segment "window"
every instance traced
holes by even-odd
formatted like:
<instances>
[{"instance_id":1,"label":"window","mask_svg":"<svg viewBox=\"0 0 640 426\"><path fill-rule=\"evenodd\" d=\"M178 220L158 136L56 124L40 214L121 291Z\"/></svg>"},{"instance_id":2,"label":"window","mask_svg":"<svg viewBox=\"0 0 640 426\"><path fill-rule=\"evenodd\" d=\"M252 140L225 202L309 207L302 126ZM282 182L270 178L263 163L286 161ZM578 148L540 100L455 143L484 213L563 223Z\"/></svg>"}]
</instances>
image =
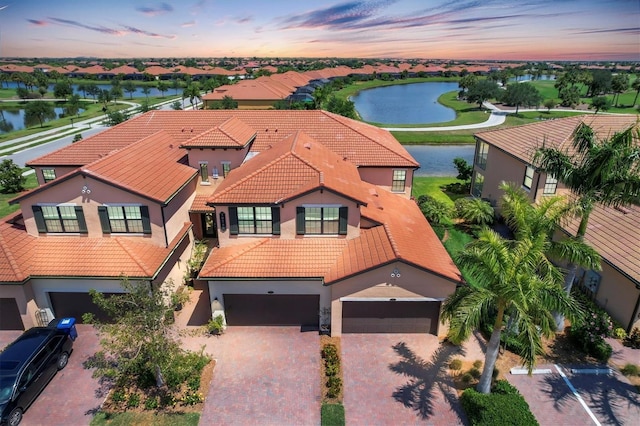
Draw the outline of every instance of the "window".
<instances>
[{"instance_id":1,"label":"window","mask_svg":"<svg viewBox=\"0 0 640 426\"><path fill-rule=\"evenodd\" d=\"M223 177L227 177L227 176L230 171L230 167L231 163L229 162L224 162L220 163L222 164L223 173Z\"/></svg>"},{"instance_id":2,"label":"window","mask_svg":"<svg viewBox=\"0 0 640 426\"><path fill-rule=\"evenodd\" d=\"M476 197L481 197L482 195L483 186L484 182L484 177L482 174L475 172L474 175L473 183L472 188L472 195Z\"/></svg>"},{"instance_id":3,"label":"window","mask_svg":"<svg viewBox=\"0 0 640 426\"><path fill-rule=\"evenodd\" d=\"M478 140L476 145L476 149L475 164L481 168L485 170L487 161L489 146L487 143Z\"/></svg>"},{"instance_id":4,"label":"window","mask_svg":"<svg viewBox=\"0 0 640 426\"><path fill-rule=\"evenodd\" d=\"M249 234L267 234L280 235L280 207L229 207L230 227L230 235Z\"/></svg>"},{"instance_id":5,"label":"window","mask_svg":"<svg viewBox=\"0 0 640 426\"><path fill-rule=\"evenodd\" d=\"M397 192L404 192L405 190L406 176L406 170L394 170L393 173L392 187L392 191Z\"/></svg>"},{"instance_id":6,"label":"window","mask_svg":"<svg viewBox=\"0 0 640 426\"><path fill-rule=\"evenodd\" d=\"M82 207L73 205L51 205L49 206L32 206L38 232L49 233L87 233L87 229L83 213Z\"/></svg>"},{"instance_id":7,"label":"window","mask_svg":"<svg viewBox=\"0 0 640 426\"><path fill-rule=\"evenodd\" d=\"M139 233L150 234L151 230L148 207L135 205L114 205L110 206L99 206L98 211L102 227L103 233Z\"/></svg>"},{"instance_id":8,"label":"window","mask_svg":"<svg viewBox=\"0 0 640 426\"><path fill-rule=\"evenodd\" d=\"M42 169L42 173L44 182L46 183L55 179L56 179L55 169Z\"/></svg>"},{"instance_id":9,"label":"window","mask_svg":"<svg viewBox=\"0 0 640 426\"><path fill-rule=\"evenodd\" d=\"M348 212L347 207L298 207L296 220L297 224L297 234L301 235L306 234L316 235L331 234L335 234L346 235L347 231L347 217Z\"/></svg>"},{"instance_id":10,"label":"window","mask_svg":"<svg viewBox=\"0 0 640 426\"><path fill-rule=\"evenodd\" d=\"M208 169L208 163L206 162L199 162L201 182L203 183L207 183L209 182Z\"/></svg>"},{"instance_id":11,"label":"window","mask_svg":"<svg viewBox=\"0 0 640 426\"><path fill-rule=\"evenodd\" d=\"M551 175L547 175L543 192L543 195L553 195L556 193L557 187L557 179Z\"/></svg>"},{"instance_id":12,"label":"window","mask_svg":"<svg viewBox=\"0 0 640 426\"><path fill-rule=\"evenodd\" d=\"M525 172L525 174L523 182L523 187L527 189L528 190L530 190L532 186L534 174L534 168L531 166L527 166Z\"/></svg>"}]
</instances>

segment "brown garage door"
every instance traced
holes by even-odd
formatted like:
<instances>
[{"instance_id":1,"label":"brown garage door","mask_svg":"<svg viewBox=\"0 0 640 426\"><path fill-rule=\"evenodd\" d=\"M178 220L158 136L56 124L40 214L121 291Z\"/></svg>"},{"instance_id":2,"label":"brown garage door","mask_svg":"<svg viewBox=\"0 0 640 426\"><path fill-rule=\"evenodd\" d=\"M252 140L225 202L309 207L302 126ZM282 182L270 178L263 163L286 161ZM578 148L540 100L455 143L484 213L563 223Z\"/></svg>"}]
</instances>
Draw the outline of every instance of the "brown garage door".
<instances>
[{"instance_id":1,"label":"brown garage door","mask_svg":"<svg viewBox=\"0 0 640 426\"><path fill-rule=\"evenodd\" d=\"M266 295L244 294L224 294L223 296L227 323L232 326L241 326L245 325L262 326L283 325L317 327L319 320L319 295Z\"/></svg>"},{"instance_id":2,"label":"brown garage door","mask_svg":"<svg viewBox=\"0 0 640 426\"><path fill-rule=\"evenodd\" d=\"M61 292L48 292L54 314L57 318L72 317L76 318L77 323L82 323L82 315L85 313L93 313L98 320L105 321L109 321L109 317L100 309L94 304L89 293ZM105 293L106 297L114 293Z\"/></svg>"},{"instance_id":3,"label":"brown garage door","mask_svg":"<svg viewBox=\"0 0 640 426\"><path fill-rule=\"evenodd\" d=\"M343 317L342 322L342 333L427 333L436 334L440 307L440 302L422 302L380 301L362 302L358 301L342 302Z\"/></svg>"},{"instance_id":4,"label":"brown garage door","mask_svg":"<svg viewBox=\"0 0 640 426\"><path fill-rule=\"evenodd\" d=\"M15 298L0 298L0 330L23 330L24 326L22 320L17 303Z\"/></svg>"}]
</instances>

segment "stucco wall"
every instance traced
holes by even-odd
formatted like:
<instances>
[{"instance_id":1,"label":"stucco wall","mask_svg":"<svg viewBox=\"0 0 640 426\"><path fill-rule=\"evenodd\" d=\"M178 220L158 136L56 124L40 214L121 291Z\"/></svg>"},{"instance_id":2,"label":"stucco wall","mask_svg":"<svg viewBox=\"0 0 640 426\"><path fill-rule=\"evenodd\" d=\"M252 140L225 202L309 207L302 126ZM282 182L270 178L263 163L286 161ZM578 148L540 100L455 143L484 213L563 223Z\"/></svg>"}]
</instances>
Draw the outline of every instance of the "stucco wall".
<instances>
[{"instance_id":1,"label":"stucco wall","mask_svg":"<svg viewBox=\"0 0 640 426\"><path fill-rule=\"evenodd\" d=\"M39 166L34 168L36 177L39 185L44 185L44 178L42 173L42 169L54 169L56 178L63 176L77 169L77 167L67 166L57 166L53 167L49 166L43 167Z\"/></svg>"},{"instance_id":2,"label":"stucco wall","mask_svg":"<svg viewBox=\"0 0 640 426\"><path fill-rule=\"evenodd\" d=\"M0 298L14 298L17 304L23 324L24 328L27 329L37 325L35 319L35 313L39 308L35 300L32 284L29 281L22 285L0 285Z\"/></svg>"},{"instance_id":3,"label":"stucco wall","mask_svg":"<svg viewBox=\"0 0 640 426\"><path fill-rule=\"evenodd\" d=\"M601 281L596 296L597 303L602 307L617 321L626 329L633 318L634 327L640 327L640 319L639 312L634 312L634 309L640 295L640 290L636 289L635 284L612 267L607 262L602 262Z\"/></svg>"},{"instance_id":4,"label":"stucco wall","mask_svg":"<svg viewBox=\"0 0 640 426\"><path fill-rule=\"evenodd\" d=\"M39 309L44 309L49 308L55 316L48 292L69 292L88 293L90 289L95 289L101 292L114 293L122 293L123 291L120 285L120 281L116 279L103 280L93 279L79 279L57 278L48 279L40 278L36 278L31 280L34 295L36 303Z\"/></svg>"},{"instance_id":5,"label":"stucco wall","mask_svg":"<svg viewBox=\"0 0 640 426\"><path fill-rule=\"evenodd\" d=\"M380 187L386 190L407 198L411 198L412 189L413 175L414 169L398 168L359 167L358 171L362 180ZM406 175L405 188L403 192L397 191L393 191L391 190L393 178L393 170L406 170Z\"/></svg>"},{"instance_id":6,"label":"stucco wall","mask_svg":"<svg viewBox=\"0 0 640 426\"><path fill-rule=\"evenodd\" d=\"M196 194L195 190L198 180L197 178L188 183L170 202L164 209L165 227L169 243L179 232L183 227L186 222L190 222L189 211Z\"/></svg>"},{"instance_id":7,"label":"stucco wall","mask_svg":"<svg viewBox=\"0 0 640 426\"><path fill-rule=\"evenodd\" d=\"M249 148L235 149L210 149L206 148L202 149L196 148L188 150L189 165L199 170L199 164L204 161L208 163L208 172L211 181L213 178L214 167L217 168L219 176L223 177L223 171L222 162L230 162L231 169L237 168L241 165L245 158ZM198 181L201 180L200 176L197 177Z\"/></svg>"}]
</instances>

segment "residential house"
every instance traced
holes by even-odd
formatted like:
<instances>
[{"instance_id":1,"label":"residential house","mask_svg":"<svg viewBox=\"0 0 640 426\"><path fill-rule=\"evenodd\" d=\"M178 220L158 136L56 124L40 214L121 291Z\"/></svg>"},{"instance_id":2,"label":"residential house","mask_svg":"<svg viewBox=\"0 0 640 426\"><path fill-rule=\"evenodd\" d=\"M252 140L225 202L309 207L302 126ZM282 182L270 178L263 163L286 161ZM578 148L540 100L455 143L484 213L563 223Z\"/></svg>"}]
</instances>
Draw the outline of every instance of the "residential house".
<instances>
[{"instance_id":1,"label":"residential house","mask_svg":"<svg viewBox=\"0 0 640 426\"><path fill-rule=\"evenodd\" d=\"M442 333L439 320L441 302L454 291L461 280L459 272L410 195L414 171L419 165L387 131L323 111L276 111L208 110L204 111L152 111L29 163L42 185L12 200L22 211L3 219L0 227L0 299L3 305L1 323L24 328L37 323L41 315L68 316L94 310L87 293L93 287L107 294L119 292L118 279L123 275L159 287L171 277L174 289L182 283L193 240L206 239L212 248L197 278L207 281L213 313L222 313L229 325L267 325L330 326L333 334L348 332L413 332Z\"/></svg>"},{"instance_id":2,"label":"residential house","mask_svg":"<svg viewBox=\"0 0 640 426\"><path fill-rule=\"evenodd\" d=\"M588 125L593 129L598 139L602 140L610 137L616 132L639 126L638 115L583 115L572 117L545 121L504 129L482 131L475 135L476 143L471 189L472 195L489 200L493 205L498 206L502 193L497 186L503 181L516 183L528 192L532 201L539 200L543 197L558 194L571 195L556 178L539 171L532 163L536 150L543 146L574 152L572 144L575 132L581 125ZM611 208L598 205L591 214L585 240L602 255L602 271L580 271L578 284L617 320L627 330L640 326L640 231L640 206L634 205L623 208ZM574 220L563 228L563 232L572 235L576 234L578 221Z\"/></svg>"}]
</instances>

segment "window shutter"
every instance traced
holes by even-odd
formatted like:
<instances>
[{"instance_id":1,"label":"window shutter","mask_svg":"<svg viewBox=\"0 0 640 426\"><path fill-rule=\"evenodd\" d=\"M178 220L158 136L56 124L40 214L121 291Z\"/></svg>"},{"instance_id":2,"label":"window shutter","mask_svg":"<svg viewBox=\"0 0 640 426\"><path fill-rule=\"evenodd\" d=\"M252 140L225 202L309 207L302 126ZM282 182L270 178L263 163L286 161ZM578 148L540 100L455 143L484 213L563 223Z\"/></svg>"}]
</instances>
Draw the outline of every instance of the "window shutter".
<instances>
[{"instance_id":1,"label":"window shutter","mask_svg":"<svg viewBox=\"0 0 640 426\"><path fill-rule=\"evenodd\" d=\"M237 207L229 207L229 227L230 235L238 235L239 232L238 223Z\"/></svg>"},{"instance_id":2,"label":"window shutter","mask_svg":"<svg viewBox=\"0 0 640 426\"><path fill-rule=\"evenodd\" d=\"M98 213L103 233L111 233L110 223L109 220L108 216L107 207L105 206L98 206Z\"/></svg>"},{"instance_id":3,"label":"window shutter","mask_svg":"<svg viewBox=\"0 0 640 426\"><path fill-rule=\"evenodd\" d=\"M45 233L47 232L46 226L43 215L41 207L39 206L34 205L32 208L38 232Z\"/></svg>"},{"instance_id":4,"label":"window shutter","mask_svg":"<svg viewBox=\"0 0 640 426\"><path fill-rule=\"evenodd\" d=\"M88 233L87 227L84 215L82 206L75 206L75 212L78 223L79 228L79 232L84 234Z\"/></svg>"},{"instance_id":5,"label":"window shutter","mask_svg":"<svg viewBox=\"0 0 640 426\"><path fill-rule=\"evenodd\" d=\"M151 234L151 227L148 206L140 206L141 218L142 218L143 232L145 234Z\"/></svg>"},{"instance_id":6,"label":"window shutter","mask_svg":"<svg viewBox=\"0 0 640 426\"><path fill-rule=\"evenodd\" d=\"M271 208L272 222L272 234L275 235L280 235L281 231L280 230L280 208L281 207L277 206Z\"/></svg>"},{"instance_id":7,"label":"window shutter","mask_svg":"<svg viewBox=\"0 0 640 426\"><path fill-rule=\"evenodd\" d=\"M348 207L340 207L339 210L339 232L337 232L341 235L346 235L347 233L348 217Z\"/></svg>"},{"instance_id":8,"label":"window shutter","mask_svg":"<svg viewBox=\"0 0 640 426\"><path fill-rule=\"evenodd\" d=\"M297 207L296 210L296 233L299 235L304 235L305 233L305 208L303 207Z\"/></svg>"}]
</instances>

